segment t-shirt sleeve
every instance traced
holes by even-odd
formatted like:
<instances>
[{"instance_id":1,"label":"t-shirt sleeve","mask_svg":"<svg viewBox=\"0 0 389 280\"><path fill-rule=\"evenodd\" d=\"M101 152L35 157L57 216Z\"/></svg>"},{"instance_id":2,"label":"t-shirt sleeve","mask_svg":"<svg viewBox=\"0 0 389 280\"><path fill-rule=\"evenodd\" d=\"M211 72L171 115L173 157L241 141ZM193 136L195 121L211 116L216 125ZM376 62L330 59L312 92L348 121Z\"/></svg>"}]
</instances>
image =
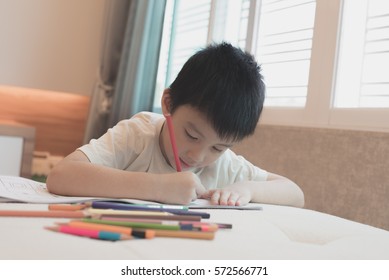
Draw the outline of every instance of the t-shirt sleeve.
<instances>
[{"instance_id":1,"label":"t-shirt sleeve","mask_svg":"<svg viewBox=\"0 0 389 280\"><path fill-rule=\"evenodd\" d=\"M146 138L141 135L144 128L138 120L135 118L133 119L120 121L117 125L109 129L104 135L97 139L93 139L87 144L79 148L88 158L93 163L124 170L130 163L134 161L144 148Z\"/></svg>"}]
</instances>

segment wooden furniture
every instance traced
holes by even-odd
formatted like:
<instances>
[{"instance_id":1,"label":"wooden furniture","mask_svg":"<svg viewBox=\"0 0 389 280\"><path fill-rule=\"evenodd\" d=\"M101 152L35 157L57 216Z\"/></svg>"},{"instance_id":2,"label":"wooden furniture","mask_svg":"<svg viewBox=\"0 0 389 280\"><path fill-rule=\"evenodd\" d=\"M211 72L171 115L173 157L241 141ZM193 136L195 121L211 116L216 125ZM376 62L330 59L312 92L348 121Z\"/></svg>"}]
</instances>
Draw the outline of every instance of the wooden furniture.
<instances>
[{"instance_id":1,"label":"wooden furniture","mask_svg":"<svg viewBox=\"0 0 389 280\"><path fill-rule=\"evenodd\" d=\"M30 126L36 128L36 137L35 150L48 152L53 155L60 156L65 156L70 153L83 144L83 139L88 115L89 103L89 97L75 94L23 88L3 86L0 86L0 119L19 122Z\"/></svg>"}]
</instances>

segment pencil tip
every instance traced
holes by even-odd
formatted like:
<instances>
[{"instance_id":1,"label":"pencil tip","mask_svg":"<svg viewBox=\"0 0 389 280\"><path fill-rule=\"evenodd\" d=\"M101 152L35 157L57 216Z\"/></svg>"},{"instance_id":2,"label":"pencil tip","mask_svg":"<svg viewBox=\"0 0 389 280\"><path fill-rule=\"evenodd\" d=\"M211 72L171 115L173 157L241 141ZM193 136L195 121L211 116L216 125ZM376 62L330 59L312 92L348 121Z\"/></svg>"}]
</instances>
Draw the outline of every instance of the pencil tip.
<instances>
[{"instance_id":1,"label":"pencil tip","mask_svg":"<svg viewBox=\"0 0 389 280\"><path fill-rule=\"evenodd\" d=\"M56 226L52 227L46 226L47 227L43 227L47 230L54 231L58 231L58 228L60 228Z\"/></svg>"}]
</instances>

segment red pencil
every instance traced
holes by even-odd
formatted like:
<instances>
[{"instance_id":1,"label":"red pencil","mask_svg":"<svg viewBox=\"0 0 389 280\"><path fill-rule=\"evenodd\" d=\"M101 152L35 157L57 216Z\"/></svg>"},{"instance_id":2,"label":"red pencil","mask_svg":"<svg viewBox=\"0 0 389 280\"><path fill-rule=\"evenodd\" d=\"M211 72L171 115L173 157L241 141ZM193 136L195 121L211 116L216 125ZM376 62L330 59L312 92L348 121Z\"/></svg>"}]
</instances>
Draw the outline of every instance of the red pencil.
<instances>
[{"instance_id":1,"label":"red pencil","mask_svg":"<svg viewBox=\"0 0 389 280\"><path fill-rule=\"evenodd\" d=\"M163 115L165 116L168 128L170 139L174 156L177 172L181 172L182 170L182 169L178 153L176 142L174 131L173 123L172 122L171 116L172 115L168 114Z\"/></svg>"}]
</instances>

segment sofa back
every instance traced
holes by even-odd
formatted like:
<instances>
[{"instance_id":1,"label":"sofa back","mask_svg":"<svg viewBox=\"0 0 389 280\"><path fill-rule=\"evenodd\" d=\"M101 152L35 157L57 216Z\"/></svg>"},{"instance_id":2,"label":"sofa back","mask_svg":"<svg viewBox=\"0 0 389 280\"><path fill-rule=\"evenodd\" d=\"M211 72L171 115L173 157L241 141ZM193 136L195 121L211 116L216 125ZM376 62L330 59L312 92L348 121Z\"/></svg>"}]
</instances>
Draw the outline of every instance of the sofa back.
<instances>
[{"instance_id":1,"label":"sofa back","mask_svg":"<svg viewBox=\"0 0 389 280\"><path fill-rule=\"evenodd\" d=\"M254 136L247 139L233 149L255 164L268 171L288 177L301 187L305 195L305 208L331 214L348 219L389 230L389 133L321 128L295 127L270 125L259 125Z\"/></svg>"}]
</instances>

